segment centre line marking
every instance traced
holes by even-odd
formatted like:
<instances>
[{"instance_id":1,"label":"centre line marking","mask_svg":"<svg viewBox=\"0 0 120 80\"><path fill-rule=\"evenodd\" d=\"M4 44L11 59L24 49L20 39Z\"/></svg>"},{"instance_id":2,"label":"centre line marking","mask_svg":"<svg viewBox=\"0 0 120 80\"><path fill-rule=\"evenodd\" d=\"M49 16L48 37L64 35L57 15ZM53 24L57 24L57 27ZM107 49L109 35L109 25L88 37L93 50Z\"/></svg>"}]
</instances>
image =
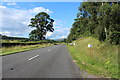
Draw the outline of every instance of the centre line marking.
<instances>
[{"instance_id":1,"label":"centre line marking","mask_svg":"<svg viewBox=\"0 0 120 80\"><path fill-rule=\"evenodd\" d=\"M47 50L50 51L51 51L51 49Z\"/></svg>"},{"instance_id":2,"label":"centre line marking","mask_svg":"<svg viewBox=\"0 0 120 80\"><path fill-rule=\"evenodd\" d=\"M36 56L30 58L29 61L39 56L40 55L36 55Z\"/></svg>"}]
</instances>

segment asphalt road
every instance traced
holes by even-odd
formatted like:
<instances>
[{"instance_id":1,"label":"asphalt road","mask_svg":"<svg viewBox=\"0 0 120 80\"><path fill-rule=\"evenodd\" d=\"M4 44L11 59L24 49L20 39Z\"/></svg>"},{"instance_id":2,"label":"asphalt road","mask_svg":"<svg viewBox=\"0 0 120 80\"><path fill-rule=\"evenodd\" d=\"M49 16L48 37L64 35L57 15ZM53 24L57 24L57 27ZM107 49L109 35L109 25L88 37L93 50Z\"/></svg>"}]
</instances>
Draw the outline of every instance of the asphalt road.
<instances>
[{"instance_id":1,"label":"asphalt road","mask_svg":"<svg viewBox=\"0 0 120 80\"><path fill-rule=\"evenodd\" d=\"M70 56L66 46L64 45L53 45L55 46L51 46L34 50L23 52L22 52L15 54L4 56L2 58L2 77L5 78L80 78L82 77L80 73L79 69L75 64L72 59L71 56Z\"/></svg>"}]
</instances>

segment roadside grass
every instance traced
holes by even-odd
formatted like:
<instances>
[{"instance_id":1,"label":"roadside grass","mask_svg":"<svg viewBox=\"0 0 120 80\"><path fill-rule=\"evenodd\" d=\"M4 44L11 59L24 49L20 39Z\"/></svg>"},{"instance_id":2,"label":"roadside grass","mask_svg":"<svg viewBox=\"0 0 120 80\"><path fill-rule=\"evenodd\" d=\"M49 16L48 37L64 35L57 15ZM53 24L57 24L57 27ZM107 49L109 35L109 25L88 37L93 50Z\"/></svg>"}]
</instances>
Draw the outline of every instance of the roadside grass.
<instances>
[{"instance_id":1,"label":"roadside grass","mask_svg":"<svg viewBox=\"0 0 120 80\"><path fill-rule=\"evenodd\" d=\"M0 56L12 54L19 52L31 50L40 48L45 47L46 47L54 44L38 44L36 45L32 45L18 46L8 47L4 47L0 48L1 54L0 52Z\"/></svg>"},{"instance_id":2,"label":"roadside grass","mask_svg":"<svg viewBox=\"0 0 120 80\"><path fill-rule=\"evenodd\" d=\"M80 68L80 69L92 74L93 74L103 77L110 78L114 78L118 79L118 69L119 71L118 66L118 49L120 46L110 45L111 44L102 43L95 39L96 38L89 37L88 38L80 39L75 41L76 45L74 46L73 46L69 44L67 46L69 50L71 55L75 61L76 63ZM88 48L87 44L88 46L88 44L92 44L92 48Z\"/></svg>"}]
</instances>

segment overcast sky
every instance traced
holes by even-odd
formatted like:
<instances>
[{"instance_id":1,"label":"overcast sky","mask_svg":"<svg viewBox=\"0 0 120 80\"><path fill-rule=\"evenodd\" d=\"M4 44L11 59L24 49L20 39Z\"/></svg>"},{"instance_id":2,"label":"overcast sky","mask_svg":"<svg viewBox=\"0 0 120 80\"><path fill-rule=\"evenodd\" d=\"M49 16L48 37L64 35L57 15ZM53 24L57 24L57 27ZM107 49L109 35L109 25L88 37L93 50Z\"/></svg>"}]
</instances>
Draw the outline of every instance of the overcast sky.
<instances>
[{"instance_id":1,"label":"overcast sky","mask_svg":"<svg viewBox=\"0 0 120 80\"><path fill-rule=\"evenodd\" d=\"M2 25L1 24L0 26L2 26L2 30L0 33L8 36L23 37L29 37L29 34L32 29L33 31L33 28L29 28L28 25L30 21L30 19L34 17L37 13L42 12L46 12L55 20L54 25L54 27L55 31L53 33L49 32L47 33L46 37L50 39L54 39L65 38L67 37L70 31L71 26L75 19L78 12L78 7L80 6L80 2L2 2L0 5L0 19L2 19Z\"/></svg>"}]
</instances>

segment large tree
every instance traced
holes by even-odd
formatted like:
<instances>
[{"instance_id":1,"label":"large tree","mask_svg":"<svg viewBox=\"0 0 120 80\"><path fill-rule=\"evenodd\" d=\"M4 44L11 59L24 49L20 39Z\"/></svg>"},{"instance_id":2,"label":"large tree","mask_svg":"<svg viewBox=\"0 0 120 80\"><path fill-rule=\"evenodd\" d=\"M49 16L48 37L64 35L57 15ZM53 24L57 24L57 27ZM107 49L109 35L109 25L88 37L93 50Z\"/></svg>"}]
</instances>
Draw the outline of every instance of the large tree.
<instances>
[{"instance_id":1,"label":"large tree","mask_svg":"<svg viewBox=\"0 0 120 80\"><path fill-rule=\"evenodd\" d=\"M50 17L47 13L43 12L38 13L35 17L36 18L31 18L31 20L29 26L30 27L34 27L37 29L32 30L30 34L29 35L31 39L36 40L41 40L45 39L45 36L48 31L51 32L55 31L54 30L53 25L54 20L50 18Z\"/></svg>"}]
</instances>

